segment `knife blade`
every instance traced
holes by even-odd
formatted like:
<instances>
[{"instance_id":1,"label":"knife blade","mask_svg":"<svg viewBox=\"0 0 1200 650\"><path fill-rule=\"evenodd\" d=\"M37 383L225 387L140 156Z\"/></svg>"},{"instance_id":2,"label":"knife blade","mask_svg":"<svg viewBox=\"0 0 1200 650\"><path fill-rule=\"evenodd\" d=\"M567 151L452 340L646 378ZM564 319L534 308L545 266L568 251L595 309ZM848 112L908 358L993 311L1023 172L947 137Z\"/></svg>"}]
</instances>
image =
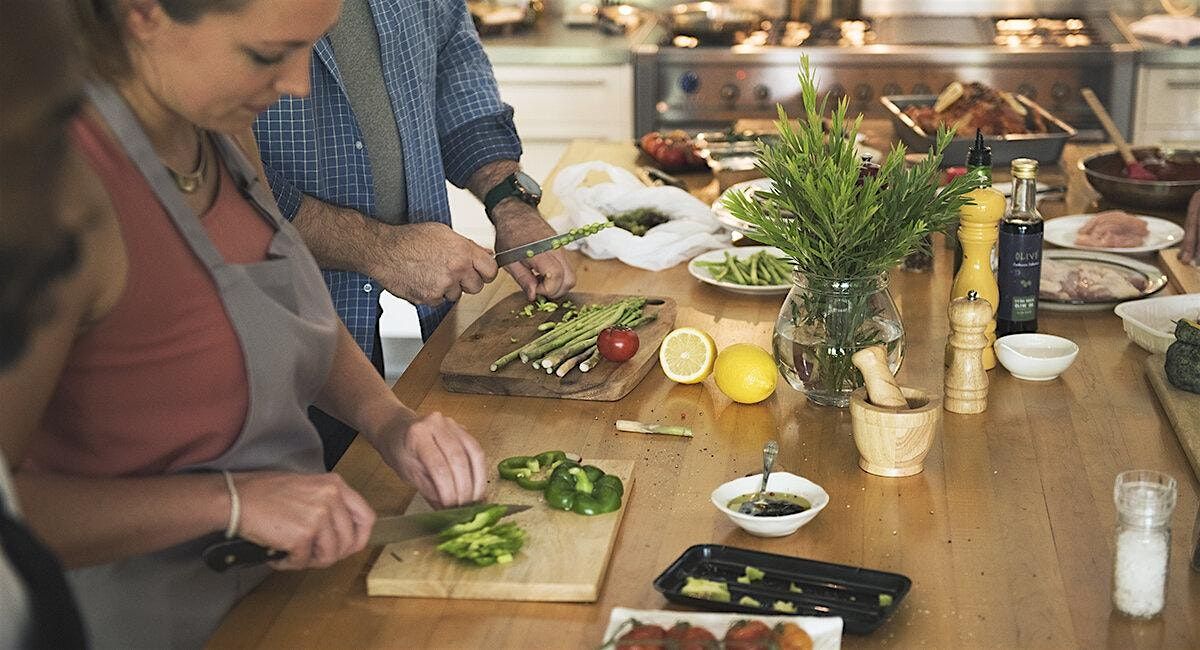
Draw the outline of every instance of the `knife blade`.
<instances>
[{"instance_id":1,"label":"knife blade","mask_svg":"<svg viewBox=\"0 0 1200 650\"><path fill-rule=\"evenodd\" d=\"M386 516L377 518L369 538L368 545L377 546L400 541L436 535L449 526L469 521L478 514L498 504L477 504L458 508L419 513ZM285 558L287 552L267 548L239 537L226 540L222 535L220 540L206 547L201 556L207 566L218 573L234 567L249 566ZM505 517L529 509L530 505L500 504L506 507Z\"/></svg>"},{"instance_id":2,"label":"knife blade","mask_svg":"<svg viewBox=\"0 0 1200 650\"><path fill-rule=\"evenodd\" d=\"M558 234L498 253L494 256L497 266L502 267L521 260L531 258L539 254L562 247L572 242L594 234L608 227L612 226L612 222L598 222L598 223L574 228L569 232Z\"/></svg>"}]
</instances>

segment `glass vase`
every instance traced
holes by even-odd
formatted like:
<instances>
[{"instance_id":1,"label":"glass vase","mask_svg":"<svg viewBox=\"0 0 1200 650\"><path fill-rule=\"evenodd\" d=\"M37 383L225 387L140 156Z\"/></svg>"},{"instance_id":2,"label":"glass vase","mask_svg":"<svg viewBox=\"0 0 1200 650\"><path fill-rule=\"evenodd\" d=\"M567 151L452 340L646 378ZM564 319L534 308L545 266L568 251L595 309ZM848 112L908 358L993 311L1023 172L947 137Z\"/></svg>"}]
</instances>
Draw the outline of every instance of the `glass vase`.
<instances>
[{"instance_id":1,"label":"glass vase","mask_svg":"<svg viewBox=\"0 0 1200 650\"><path fill-rule=\"evenodd\" d=\"M811 274L795 273L792 286L782 307L774 329L773 345L776 362L781 373L793 388L804 393L809 400L820 405L846 407L854 390L863 385L862 377L850 360L856 350L875 345L882 345L886 348L889 367L894 374L900 367L903 353L904 331L896 306L889 292L887 274L858 278L827 278Z\"/></svg>"}]
</instances>

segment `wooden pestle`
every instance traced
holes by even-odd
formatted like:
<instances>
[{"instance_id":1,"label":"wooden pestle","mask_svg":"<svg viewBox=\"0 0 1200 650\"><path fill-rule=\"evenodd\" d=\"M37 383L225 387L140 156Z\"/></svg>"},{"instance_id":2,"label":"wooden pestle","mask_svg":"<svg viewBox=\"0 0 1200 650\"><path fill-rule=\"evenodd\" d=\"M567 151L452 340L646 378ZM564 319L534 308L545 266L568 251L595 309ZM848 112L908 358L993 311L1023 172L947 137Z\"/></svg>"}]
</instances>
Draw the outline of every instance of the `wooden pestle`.
<instances>
[{"instance_id":1,"label":"wooden pestle","mask_svg":"<svg viewBox=\"0 0 1200 650\"><path fill-rule=\"evenodd\" d=\"M860 350L854 353L851 358L852 363L863 375L870 403L880 407L895 408L908 408L908 403L890 370L887 362L885 349L881 346L872 346Z\"/></svg>"}]
</instances>

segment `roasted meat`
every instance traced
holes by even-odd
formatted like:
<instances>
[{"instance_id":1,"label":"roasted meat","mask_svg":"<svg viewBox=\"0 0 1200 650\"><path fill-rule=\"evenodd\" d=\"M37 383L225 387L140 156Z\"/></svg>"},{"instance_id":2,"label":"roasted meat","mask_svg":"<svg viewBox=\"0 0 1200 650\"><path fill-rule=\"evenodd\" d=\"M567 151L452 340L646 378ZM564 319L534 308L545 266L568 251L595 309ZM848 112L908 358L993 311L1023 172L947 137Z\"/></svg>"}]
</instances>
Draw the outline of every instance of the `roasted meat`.
<instances>
[{"instance_id":1,"label":"roasted meat","mask_svg":"<svg viewBox=\"0 0 1200 650\"><path fill-rule=\"evenodd\" d=\"M957 137L972 137L977 129L990 136L1037 133L1047 133L1047 127L1041 115L1028 109L1007 93L1002 93L980 83L975 82L962 85L962 94L942 111L937 113L933 105L907 107L902 111L929 135L935 133L941 125L956 131Z\"/></svg>"}]
</instances>

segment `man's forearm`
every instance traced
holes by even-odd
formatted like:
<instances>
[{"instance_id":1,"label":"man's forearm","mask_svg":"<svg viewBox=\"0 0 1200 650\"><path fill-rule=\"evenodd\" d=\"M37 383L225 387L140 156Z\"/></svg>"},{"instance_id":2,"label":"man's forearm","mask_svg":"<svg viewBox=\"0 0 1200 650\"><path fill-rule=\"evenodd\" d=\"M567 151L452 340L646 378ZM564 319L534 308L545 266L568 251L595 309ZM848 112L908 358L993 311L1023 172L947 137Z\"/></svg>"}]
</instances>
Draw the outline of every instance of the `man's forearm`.
<instances>
[{"instance_id":1,"label":"man's forearm","mask_svg":"<svg viewBox=\"0 0 1200 650\"><path fill-rule=\"evenodd\" d=\"M468 189L482 202L489 191L512 174L520 170L519 162L512 160L497 160L485 164L472 174L468 183ZM488 216L494 222L515 211L519 212L529 207L514 198L508 198L497 205L493 215Z\"/></svg>"},{"instance_id":2,"label":"man's forearm","mask_svg":"<svg viewBox=\"0 0 1200 650\"><path fill-rule=\"evenodd\" d=\"M292 223L296 227L321 268L353 271L370 275L371 244L381 236L380 229L386 225L366 217L356 210L334 205L306 194Z\"/></svg>"}]
</instances>

